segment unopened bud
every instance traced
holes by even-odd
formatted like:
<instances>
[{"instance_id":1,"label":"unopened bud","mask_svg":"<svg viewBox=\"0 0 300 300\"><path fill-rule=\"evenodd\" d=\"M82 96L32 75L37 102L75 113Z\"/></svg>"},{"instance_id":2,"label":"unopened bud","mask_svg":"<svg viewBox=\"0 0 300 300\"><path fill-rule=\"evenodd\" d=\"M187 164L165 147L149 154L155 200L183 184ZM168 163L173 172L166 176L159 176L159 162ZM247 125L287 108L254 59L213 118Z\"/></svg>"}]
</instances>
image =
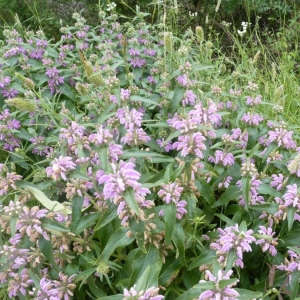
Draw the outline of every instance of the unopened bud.
<instances>
[{"instance_id":1,"label":"unopened bud","mask_svg":"<svg viewBox=\"0 0 300 300\"><path fill-rule=\"evenodd\" d=\"M197 42L202 43L204 40L204 32L202 27L201 26L197 26L195 30L196 34L196 38Z\"/></svg>"},{"instance_id":2,"label":"unopened bud","mask_svg":"<svg viewBox=\"0 0 300 300\"><path fill-rule=\"evenodd\" d=\"M6 99L5 101L9 106L13 106L17 108L17 109L21 111L25 111L34 112L36 109L36 105L32 102L29 100L28 100L21 98L14 98L10 99Z\"/></svg>"}]
</instances>

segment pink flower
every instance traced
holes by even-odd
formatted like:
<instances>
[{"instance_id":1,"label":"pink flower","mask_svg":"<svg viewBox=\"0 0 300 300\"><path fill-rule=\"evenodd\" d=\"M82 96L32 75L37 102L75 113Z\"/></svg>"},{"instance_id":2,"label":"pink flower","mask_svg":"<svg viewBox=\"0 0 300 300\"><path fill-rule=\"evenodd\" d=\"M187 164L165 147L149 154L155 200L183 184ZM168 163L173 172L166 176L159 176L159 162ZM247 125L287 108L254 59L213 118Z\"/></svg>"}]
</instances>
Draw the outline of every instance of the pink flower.
<instances>
[{"instance_id":1,"label":"pink flower","mask_svg":"<svg viewBox=\"0 0 300 300\"><path fill-rule=\"evenodd\" d=\"M277 242L277 238L273 239L273 237L275 234L272 229L271 227L266 228L265 226L259 226L260 230L258 230L258 233L267 236L264 238L262 238L256 241L256 245L257 244L262 246L262 251L264 252L268 251L272 256L276 256L277 252L276 248L274 247L278 244Z\"/></svg>"},{"instance_id":2,"label":"pink flower","mask_svg":"<svg viewBox=\"0 0 300 300\"><path fill-rule=\"evenodd\" d=\"M47 167L46 169L47 177L51 177L50 176L56 181L60 179L61 178L66 181L67 180L66 173L70 170L71 170L75 169L76 165L73 161L71 157L65 156L67 157L60 156L59 158L55 158L54 161L51 162L52 166L53 167Z\"/></svg>"},{"instance_id":3,"label":"pink flower","mask_svg":"<svg viewBox=\"0 0 300 300\"><path fill-rule=\"evenodd\" d=\"M239 293L235 290L231 288L236 285L239 280L238 279L233 283L228 285L223 288L220 288L219 283L222 280L226 280L230 279L231 274L232 275L233 271L231 270L226 273L224 271L220 270L218 272L217 277L213 276L213 274L208 270L205 271L206 276L208 279L208 281L204 280L200 280L200 283L213 282L215 283L215 287L214 289L205 291L201 293L198 299L199 300L208 300L217 299L236 300L239 295Z\"/></svg>"}]
</instances>

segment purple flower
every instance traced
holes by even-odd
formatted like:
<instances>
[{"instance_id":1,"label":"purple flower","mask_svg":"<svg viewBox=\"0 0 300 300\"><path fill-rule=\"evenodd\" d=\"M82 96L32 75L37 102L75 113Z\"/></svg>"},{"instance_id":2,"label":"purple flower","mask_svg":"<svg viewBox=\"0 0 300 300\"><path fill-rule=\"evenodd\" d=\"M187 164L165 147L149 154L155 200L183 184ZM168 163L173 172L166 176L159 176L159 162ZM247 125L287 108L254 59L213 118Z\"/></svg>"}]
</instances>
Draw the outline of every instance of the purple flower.
<instances>
[{"instance_id":1,"label":"purple flower","mask_svg":"<svg viewBox=\"0 0 300 300\"><path fill-rule=\"evenodd\" d=\"M48 45L48 41L43 39L44 40L37 39L36 44L36 46L42 48L46 48Z\"/></svg>"},{"instance_id":2,"label":"purple flower","mask_svg":"<svg viewBox=\"0 0 300 300\"><path fill-rule=\"evenodd\" d=\"M5 88L7 89L3 89L1 92L3 96L10 99L11 98L15 98L19 93L18 91L12 88Z\"/></svg>"},{"instance_id":3,"label":"purple flower","mask_svg":"<svg viewBox=\"0 0 300 300\"><path fill-rule=\"evenodd\" d=\"M125 128L127 129L135 127L141 127L142 123L142 118L143 114L144 113L140 112L134 108L128 112L126 112L123 108L119 108L117 111L116 116L120 120L120 124L124 124Z\"/></svg>"},{"instance_id":4,"label":"purple flower","mask_svg":"<svg viewBox=\"0 0 300 300\"><path fill-rule=\"evenodd\" d=\"M89 139L90 142L96 145L106 145L113 139L113 135L111 134L109 129L106 129L102 127L104 126L99 126L97 129L97 133L91 134L88 139Z\"/></svg>"},{"instance_id":5,"label":"purple flower","mask_svg":"<svg viewBox=\"0 0 300 300\"><path fill-rule=\"evenodd\" d=\"M66 173L70 170L71 170L75 169L76 165L73 161L71 157L65 156L67 157L60 156L59 158L55 158L54 161L51 162L52 166L46 168L47 177L51 177L50 176L56 181L62 178L62 179L66 181L67 180Z\"/></svg>"},{"instance_id":6,"label":"purple flower","mask_svg":"<svg viewBox=\"0 0 300 300\"><path fill-rule=\"evenodd\" d=\"M58 300L62 299L58 297L58 290L55 289L55 282L47 278L43 277L42 278L40 281L40 285L39 289L33 288L31 292L28 293L31 295L36 297L33 299L40 300Z\"/></svg>"},{"instance_id":7,"label":"purple flower","mask_svg":"<svg viewBox=\"0 0 300 300\"><path fill-rule=\"evenodd\" d=\"M50 78L55 78L57 77L59 73L57 69L58 68L52 67L54 68L48 68L46 71L46 75Z\"/></svg>"},{"instance_id":8,"label":"purple flower","mask_svg":"<svg viewBox=\"0 0 300 300\"><path fill-rule=\"evenodd\" d=\"M261 103L261 99L262 97L263 96L259 95L257 96L254 98L253 98L249 96L247 97L246 104L249 106L256 106L260 104Z\"/></svg>"},{"instance_id":9,"label":"purple flower","mask_svg":"<svg viewBox=\"0 0 300 300\"><path fill-rule=\"evenodd\" d=\"M213 101L209 100L208 102L208 106L207 108L203 107L202 103L200 103L194 106L194 109L189 112L189 118L197 121L197 124L202 125L206 124L209 125L216 125L220 124L221 120L221 116L217 113L217 106Z\"/></svg>"},{"instance_id":10,"label":"purple flower","mask_svg":"<svg viewBox=\"0 0 300 300\"><path fill-rule=\"evenodd\" d=\"M148 76L147 78L149 83L154 85L155 83L156 85L156 81L154 77L152 76Z\"/></svg>"},{"instance_id":11,"label":"purple flower","mask_svg":"<svg viewBox=\"0 0 300 300\"><path fill-rule=\"evenodd\" d=\"M146 143L150 141L151 139L142 128L129 128L126 133L124 137L121 138L121 142L125 144L132 145L136 145L136 146L142 143Z\"/></svg>"},{"instance_id":12,"label":"purple flower","mask_svg":"<svg viewBox=\"0 0 300 300\"><path fill-rule=\"evenodd\" d=\"M286 257L285 262L286 263L279 265L277 265L276 268L282 271L286 271L288 275L289 281L290 284L291 282L292 276L292 272L296 271L299 272L300 270L300 259L299 254L291 250L289 250L287 251L290 257L290 259L289 261Z\"/></svg>"},{"instance_id":13,"label":"purple flower","mask_svg":"<svg viewBox=\"0 0 300 300\"><path fill-rule=\"evenodd\" d=\"M136 289L136 285L135 285L128 290L125 288L123 292L124 297L123 300L134 300L132 299L141 300L160 300L164 299L164 296L160 295L159 294L158 296L159 288L151 287L149 288L145 291L137 291Z\"/></svg>"},{"instance_id":14,"label":"purple flower","mask_svg":"<svg viewBox=\"0 0 300 300\"><path fill-rule=\"evenodd\" d=\"M184 87L188 87L190 84L190 80L189 80L187 75L185 74L183 75L181 77L181 75L176 78L177 83L181 86Z\"/></svg>"},{"instance_id":15,"label":"purple flower","mask_svg":"<svg viewBox=\"0 0 300 300\"><path fill-rule=\"evenodd\" d=\"M146 65L146 60L144 59L139 58L141 57L137 57L135 56L134 58L129 60L130 65L134 68L141 68Z\"/></svg>"},{"instance_id":16,"label":"purple flower","mask_svg":"<svg viewBox=\"0 0 300 300\"><path fill-rule=\"evenodd\" d=\"M144 53L145 55L153 57L157 55L155 54L157 54L155 50L151 49L144 49Z\"/></svg>"},{"instance_id":17,"label":"purple flower","mask_svg":"<svg viewBox=\"0 0 300 300\"><path fill-rule=\"evenodd\" d=\"M299 209L300 209L300 195L298 191L298 186L295 184L291 185L288 185L287 187L287 191L283 196L284 201L285 199L285 204L284 202L285 207L287 207L291 206L295 208L295 207Z\"/></svg>"},{"instance_id":18,"label":"purple flower","mask_svg":"<svg viewBox=\"0 0 300 300\"><path fill-rule=\"evenodd\" d=\"M238 224L234 226L227 227L224 229L218 228L219 233L221 237L215 242L211 243L210 247L218 252L216 252L220 257L219 262L224 261L226 255L230 250L234 250L237 254L238 257L235 262L235 265L243 268L244 264L243 263L243 252L251 252L252 250L250 246L251 243L257 241L252 235L254 230L249 230L245 232L240 230ZM225 262L226 264L226 259Z\"/></svg>"},{"instance_id":19,"label":"purple flower","mask_svg":"<svg viewBox=\"0 0 300 300\"><path fill-rule=\"evenodd\" d=\"M161 141L160 139L156 140L156 143L167 152L168 152L173 149L173 143L172 145L171 141L166 142L162 137Z\"/></svg>"},{"instance_id":20,"label":"purple flower","mask_svg":"<svg viewBox=\"0 0 300 300\"><path fill-rule=\"evenodd\" d=\"M134 170L135 164L132 162L125 162L121 160L118 166L112 162L111 166L114 174L103 174L103 171L97 172L96 177L98 184L105 184L103 191L105 199L112 199L118 196L122 195L125 190L130 187L133 188L140 187L138 181L140 177L140 173Z\"/></svg>"},{"instance_id":21,"label":"purple flower","mask_svg":"<svg viewBox=\"0 0 300 300\"><path fill-rule=\"evenodd\" d=\"M132 56L140 56L140 51L136 49L131 48L130 50L129 48L129 55Z\"/></svg>"},{"instance_id":22,"label":"purple flower","mask_svg":"<svg viewBox=\"0 0 300 300\"><path fill-rule=\"evenodd\" d=\"M178 186L176 183L169 183L171 184L163 185L162 184L162 189L158 192L158 196L163 198L161 199L168 204L172 202L176 204L179 200L181 196L181 192L183 191L183 187Z\"/></svg>"},{"instance_id":23,"label":"purple flower","mask_svg":"<svg viewBox=\"0 0 300 300\"><path fill-rule=\"evenodd\" d=\"M37 136L39 137L31 138L30 141L34 146L32 153L37 154L35 155L43 156L49 154L52 148L45 145L44 146L44 142L45 138L42 136Z\"/></svg>"},{"instance_id":24,"label":"purple flower","mask_svg":"<svg viewBox=\"0 0 300 300\"><path fill-rule=\"evenodd\" d=\"M188 90L185 92L184 99L183 97L182 102L183 106L185 106L189 104L193 106L194 104L195 106L195 102L197 98L197 95L192 92L194 91L190 90Z\"/></svg>"},{"instance_id":25,"label":"purple flower","mask_svg":"<svg viewBox=\"0 0 300 300\"><path fill-rule=\"evenodd\" d=\"M225 188L227 189L229 187L230 183L233 178L230 176L228 176L224 178L223 181L218 184L218 188L220 189L224 187Z\"/></svg>"},{"instance_id":26,"label":"purple flower","mask_svg":"<svg viewBox=\"0 0 300 300\"><path fill-rule=\"evenodd\" d=\"M173 143L173 149L175 149L179 151L181 150L181 156L185 157L191 154L196 156L200 158L204 158L203 152L206 148L205 144L203 142L207 139L199 132L197 132L192 134L178 137L178 142Z\"/></svg>"},{"instance_id":27,"label":"purple flower","mask_svg":"<svg viewBox=\"0 0 300 300\"><path fill-rule=\"evenodd\" d=\"M130 90L126 89L122 89L121 87L121 93L120 97L122 101L128 100L130 97L130 92L131 94Z\"/></svg>"},{"instance_id":28,"label":"purple flower","mask_svg":"<svg viewBox=\"0 0 300 300\"><path fill-rule=\"evenodd\" d=\"M11 81L11 78L9 76L5 76L4 79L3 77L1 81L0 79L0 89L2 89L9 85Z\"/></svg>"},{"instance_id":29,"label":"purple flower","mask_svg":"<svg viewBox=\"0 0 300 300\"><path fill-rule=\"evenodd\" d=\"M293 141L292 137L293 133L292 131L288 132L286 129L282 128L275 128L275 131L269 131L268 134L269 138L267 139L266 144L268 145L273 142L277 143L278 147L282 147L288 150L291 149L295 149L297 146L295 142Z\"/></svg>"},{"instance_id":30,"label":"purple flower","mask_svg":"<svg viewBox=\"0 0 300 300\"><path fill-rule=\"evenodd\" d=\"M233 271L231 270L226 273L224 272L226 271L219 270L216 278L213 274L208 270L205 271L206 276L208 279L208 281L204 280L200 280L200 283L213 282L215 283L215 287L214 289L205 291L201 293L198 299L199 300L208 300L217 299L232 300L236 300L240 294L235 290L231 288L236 285L239 280L237 278L236 282L230 284L223 288L220 288L219 283L222 280L230 279L231 274L232 275Z\"/></svg>"},{"instance_id":31,"label":"purple flower","mask_svg":"<svg viewBox=\"0 0 300 300\"><path fill-rule=\"evenodd\" d=\"M285 183L285 177L281 174L275 175L277 174L274 174L270 177L272 177L272 182L271 180L270 186L275 188L279 191L281 191Z\"/></svg>"},{"instance_id":32,"label":"purple flower","mask_svg":"<svg viewBox=\"0 0 300 300\"><path fill-rule=\"evenodd\" d=\"M276 256L277 252L276 248L274 247L278 244L277 242L277 238L274 239L273 237L275 234L272 229L271 227L266 228L265 226L259 226L260 230L258 230L258 233L262 235L263 235L267 236L263 238L257 240L256 243L257 244L262 246L262 251L264 252L268 251L272 256Z\"/></svg>"},{"instance_id":33,"label":"purple flower","mask_svg":"<svg viewBox=\"0 0 300 300\"><path fill-rule=\"evenodd\" d=\"M134 169L135 165L132 161L126 162L121 160L117 166L114 162L110 164L113 172L112 174L106 174L100 169L96 174L96 179L98 182L98 184L104 184L103 193L105 199L109 199L119 206L117 211L119 218L123 221L120 223L124 226L128 226L128 220L132 217L137 215L133 210L129 208L125 200L123 195L126 190L133 190L134 196L137 203L139 207L139 218L144 221L144 215L143 208L150 208L154 206L154 202L149 200L145 200L145 196L151 193L149 189L141 187L141 185L138 181L141 175L141 174Z\"/></svg>"},{"instance_id":34,"label":"purple flower","mask_svg":"<svg viewBox=\"0 0 300 300\"><path fill-rule=\"evenodd\" d=\"M235 160L235 159L232 153L226 153L226 151L218 150L215 153L215 157L209 157L209 161L210 161L216 164L220 164L224 166L230 166L234 164Z\"/></svg>"},{"instance_id":35,"label":"purple flower","mask_svg":"<svg viewBox=\"0 0 300 300\"><path fill-rule=\"evenodd\" d=\"M27 295L27 289L34 283L32 279L30 278L29 271L29 270L25 268L19 273L10 272L9 275L12 278L9 282L8 290L8 294L10 298L17 297L20 292L23 296Z\"/></svg>"},{"instance_id":36,"label":"purple flower","mask_svg":"<svg viewBox=\"0 0 300 300\"><path fill-rule=\"evenodd\" d=\"M171 183L166 185L162 185L162 189L158 192L158 196L162 198L162 199L165 203L169 204L172 202L176 204L176 208L177 212L176 213L176 218L180 220L181 218L182 220L183 215L187 213L185 207L187 204L187 202L183 200L180 201L181 193L183 189L183 188L179 186L175 183ZM164 214L163 210L158 213L162 216Z\"/></svg>"},{"instance_id":37,"label":"purple flower","mask_svg":"<svg viewBox=\"0 0 300 300\"><path fill-rule=\"evenodd\" d=\"M41 48L37 48L39 49L32 50L29 54L30 58L36 59L38 60L42 60L45 52L45 50Z\"/></svg>"},{"instance_id":38,"label":"purple flower","mask_svg":"<svg viewBox=\"0 0 300 300\"><path fill-rule=\"evenodd\" d=\"M0 171L0 196L2 196L9 193L12 190L17 190L16 181L23 179L21 175L18 175L14 172L6 172L2 171L1 173Z\"/></svg>"},{"instance_id":39,"label":"purple flower","mask_svg":"<svg viewBox=\"0 0 300 300\"><path fill-rule=\"evenodd\" d=\"M22 235L26 233L27 235L30 239L30 241L35 242L42 236L47 240L51 240L50 239L47 233L41 226L41 221L38 219L45 217L48 212L49 211L45 209L41 209L37 206L30 208L26 207L28 206L24 206L21 213L19 214L19 218L16 227Z\"/></svg>"},{"instance_id":40,"label":"purple flower","mask_svg":"<svg viewBox=\"0 0 300 300\"><path fill-rule=\"evenodd\" d=\"M116 163L119 159L119 158L123 153L122 149L123 149L122 145L116 144L115 145L112 141L109 145L108 152L111 162Z\"/></svg>"},{"instance_id":41,"label":"purple flower","mask_svg":"<svg viewBox=\"0 0 300 300\"><path fill-rule=\"evenodd\" d=\"M248 112L244 114L243 115L241 119L241 121L247 124L256 126L260 125L258 124L263 121L263 117L255 113L256 114L253 114L249 112Z\"/></svg>"}]
</instances>

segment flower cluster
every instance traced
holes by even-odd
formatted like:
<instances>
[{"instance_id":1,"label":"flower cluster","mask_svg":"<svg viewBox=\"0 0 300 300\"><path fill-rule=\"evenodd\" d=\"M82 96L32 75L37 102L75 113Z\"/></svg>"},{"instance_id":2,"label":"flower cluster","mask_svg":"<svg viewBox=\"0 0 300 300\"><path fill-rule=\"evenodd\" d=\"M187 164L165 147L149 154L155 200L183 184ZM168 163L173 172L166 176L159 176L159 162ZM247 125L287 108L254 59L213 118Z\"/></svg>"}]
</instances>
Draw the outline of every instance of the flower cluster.
<instances>
[{"instance_id":1,"label":"flower cluster","mask_svg":"<svg viewBox=\"0 0 300 300\"><path fill-rule=\"evenodd\" d=\"M166 185L162 185L162 189L158 191L158 196L162 198L163 201L167 204L174 203L176 206L177 213L176 214L176 218L178 219L182 219L183 215L187 213L185 207L187 204L187 202L183 200L180 200L182 191L184 189L175 183L171 183ZM161 211L159 215L163 215L163 211Z\"/></svg>"},{"instance_id":2,"label":"flower cluster","mask_svg":"<svg viewBox=\"0 0 300 300\"><path fill-rule=\"evenodd\" d=\"M225 228L224 230L220 228L218 229L220 237L217 241L210 244L211 249L214 249L219 257L219 262L224 265L226 265L226 257L230 251L234 251L237 255L237 259L235 261L235 265L244 268L243 257L243 252L251 252L252 250L250 243L257 241L253 235L253 230L248 230L245 232L240 230L238 223L234 226L230 226Z\"/></svg>"}]
</instances>

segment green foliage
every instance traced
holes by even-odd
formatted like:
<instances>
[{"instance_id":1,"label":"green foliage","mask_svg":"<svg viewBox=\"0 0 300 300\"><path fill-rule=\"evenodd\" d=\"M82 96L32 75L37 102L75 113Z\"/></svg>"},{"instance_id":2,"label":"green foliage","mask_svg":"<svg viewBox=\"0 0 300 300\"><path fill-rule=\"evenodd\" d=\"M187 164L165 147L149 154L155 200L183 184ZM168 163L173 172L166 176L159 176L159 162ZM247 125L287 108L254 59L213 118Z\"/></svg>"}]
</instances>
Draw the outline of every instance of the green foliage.
<instances>
[{"instance_id":1,"label":"green foliage","mask_svg":"<svg viewBox=\"0 0 300 300\"><path fill-rule=\"evenodd\" d=\"M295 114L295 101L290 101L296 82L297 47L283 44L295 38L296 16L289 23L284 20L294 12L289 8L295 3L273 1L269 7L265 1L224 1L216 12L216 3L208 0L201 9L196 2L186 1L190 5L196 5L199 16L188 16L185 23L179 17L183 7L176 1L154 1L143 14L134 1L120 1L115 8L109 1L100 3L101 7L89 14L87 6L82 14L98 20L96 26L87 26L88 21L69 7L59 33L52 41L47 11L58 3L51 2L41 14L38 1L27 3L27 7L33 14L29 30L18 20L12 28L6 27L1 48L0 99L0 143L2 147L0 171L1 215L0 273L12 296L22 299L46 297L48 284L54 297L58 287L64 296L75 294L74 299L135 299L134 293L149 294L160 299L194 299L209 293L214 297L222 290L244 299L285 297L291 299L299 297L299 277L293 266L299 263L300 157L296 142L299 138L296 129L285 122L284 115ZM264 33L259 21L238 32L239 27L217 26L221 18L237 12L241 11L241 21L251 21L256 14L282 18L274 34L280 39L275 44L268 34L270 20ZM206 11L209 22L202 31L183 30L189 24L196 24ZM25 291L18 289L21 280L27 281ZM12 253L23 253L24 257L18 261ZM273 108L274 103L282 105L285 110L279 107ZM54 21L61 12L54 11ZM75 24L68 23L72 15ZM87 3L79 0L79 6Z\"/></svg>"}]
</instances>

